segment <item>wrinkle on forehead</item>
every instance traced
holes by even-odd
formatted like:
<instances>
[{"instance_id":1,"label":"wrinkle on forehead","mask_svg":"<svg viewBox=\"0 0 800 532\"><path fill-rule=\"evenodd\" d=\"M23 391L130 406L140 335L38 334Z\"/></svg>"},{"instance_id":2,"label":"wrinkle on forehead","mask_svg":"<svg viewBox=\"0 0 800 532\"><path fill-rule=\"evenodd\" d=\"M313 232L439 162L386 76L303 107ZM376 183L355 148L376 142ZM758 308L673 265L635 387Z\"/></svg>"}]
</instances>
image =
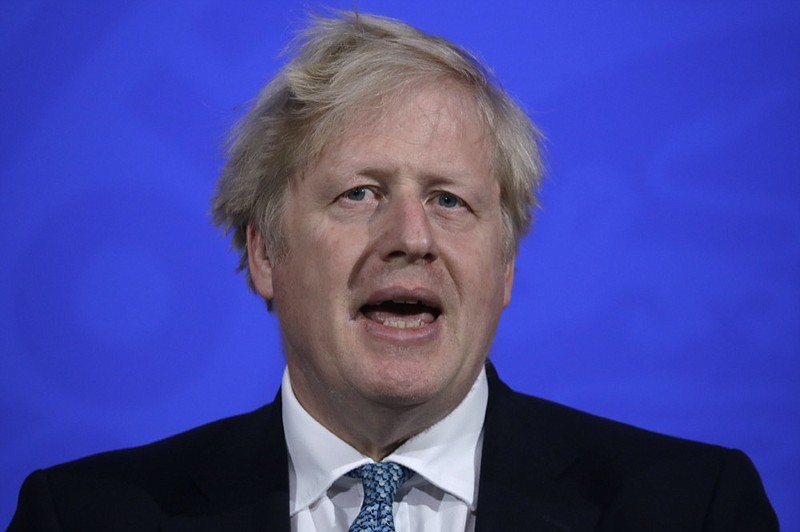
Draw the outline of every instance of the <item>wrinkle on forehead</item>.
<instances>
[{"instance_id":1,"label":"wrinkle on forehead","mask_svg":"<svg viewBox=\"0 0 800 532\"><path fill-rule=\"evenodd\" d=\"M485 141L486 135L485 128L479 117L476 103L472 95L459 83L447 79L427 80L424 84L402 90L385 98L377 112L370 117L368 108L365 114L357 113L349 125L358 129L359 124L379 123L387 119L389 115L400 118L399 127L419 127L420 139L430 142L434 138L442 135L463 141L479 144ZM471 131L473 138L467 138Z\"/></svg>"},{"instance_id":2,"label":"wrinkle on forehead","mask_svg":"<svg viewBox=\"0 0 800 532\"><path fill-rule=\"evenodd\" d=\"M364 103L354 109L337 136L326 143L316 158L296 174L300 178L328 154L339 150L346 144L360 137L374 137L378 135L392 136L394 132L411 131L421 134L415 138L415 144L431 143L438 137L445 135L463 142L468 142L488 155L489 151L487 128L479 113L477 104L472 94L460 82L447 78L435 78L407 84L388 94ZM396 124L390 124L388 120L397 120ZM405 134L402 140L410 141Z\"/></svg>"}]
</instances>

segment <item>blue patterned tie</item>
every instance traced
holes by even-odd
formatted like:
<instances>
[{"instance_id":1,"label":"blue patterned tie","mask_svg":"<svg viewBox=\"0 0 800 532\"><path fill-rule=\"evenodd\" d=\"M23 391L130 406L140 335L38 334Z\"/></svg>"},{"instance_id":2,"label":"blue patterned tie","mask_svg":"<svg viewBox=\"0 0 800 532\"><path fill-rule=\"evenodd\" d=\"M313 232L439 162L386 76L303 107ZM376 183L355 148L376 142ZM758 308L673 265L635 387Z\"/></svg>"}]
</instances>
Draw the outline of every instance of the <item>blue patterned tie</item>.
<instances>
[{"instance_id":1,"label":"blue patterned tie","mask_svg":"<svg viewBox=\"0 0 800 532\"><path fill-rule=\"evenodd\" d=\"M397 488L414 474L411 470L393 462L377 462L366 464L347 473L348 476L362 480L364 491L364 498L360 512L350 527L348 532L395 532L392 510L392 506Z\"/></svg>"}]
</instances>

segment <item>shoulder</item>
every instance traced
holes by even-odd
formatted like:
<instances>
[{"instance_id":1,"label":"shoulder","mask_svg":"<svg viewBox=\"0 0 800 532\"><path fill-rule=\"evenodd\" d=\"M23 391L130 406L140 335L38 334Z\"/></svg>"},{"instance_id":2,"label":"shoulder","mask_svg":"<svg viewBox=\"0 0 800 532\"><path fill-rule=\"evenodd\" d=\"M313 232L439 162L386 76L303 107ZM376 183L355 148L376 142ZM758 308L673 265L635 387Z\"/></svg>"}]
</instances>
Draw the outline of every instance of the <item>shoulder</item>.
<instances>
[{"instance_id":1,"label":"shoulder","mask_svg":"<svg viewBox=\"0 0 800 532\"><path fill-rule=\"evenodd\" d=\"M286 457L279 406L273 403L252 412L219 420L146 445L101 453L34 472L26 480L21 490L16 514L10 530L23 529L47 520L61 523L66 529L83 530L102 529L102 523L113 529L121 523L140 524L143 528L170 516L188 513L207 507L211 503L225 505L231 499L242 499L273 481L280 485L285 482Z\"/></svg>"},{"instance_id":2,"label":"shoulder","mask_svg":"<svg viewBox=\"0 0 800 532\"><path fill-rule=\"evenodd\" d=\"M590 452L595 459L633 463L650 460L654 457L684 456L688 454L711 457L720 457L728 451L724 447L699 442L660 433L583 411L551 401L509 390L509 395L505 404L509 413L524 421L521 427L535 427L539 430L548 432L553 437L570 443L578 452Z\"/></svg>"},{"instance_id":3,"label":"shoulder","mask_svg":"<svg viewBox=\"0 0 800 532\"><path fill-rule=\"evenodd\" d=\"M650 461L657 457L696 455L714 460L722 459L730 450L721 447L666 435L586 412L551 401L514 391L499 379L492 368L489 373L490 397L487 415L487 424L503 427L512 439L545 441L553 441L561 449L565 448L580 455L590 454L594 460L630 465Z\"/></svg>"},{"instance_id":4,"label":"shoulder","mask_svg":"<svg viewBox=\"0 0 800 532\"><path fill-rule=\"evenodd\" d=\"M145 445L101 453L48 468L47 472L53 476L68 475L91 475L116 476L146 479L151 477L155 470L174 469L192 470L193 466L226 457L233 458L245 453L262 451L268 436L267 432L274 404L269 404L251 412L214 421Z\"/></svg>"},{"instance_id":5,"label":"shoulder","mask_svg":"<svg viewBox=\"0 0 800 532\"><path fill-rule=\"evenodd\" d=\"M484 454L500 471L516 459L516 470L522 462L530 475L540 475L562 490L591 503L611 523L617 518L645 523L657 522L680 523L716 522L720 527L709 530L774 530L776 521L759 476L750 459L741 451L666 435L605 418L552 402L512 391L491 370L490 375L490 397L486 421ZM733 521L753 524L752 528L731 526Z\"/></svg>"}]
</instances>

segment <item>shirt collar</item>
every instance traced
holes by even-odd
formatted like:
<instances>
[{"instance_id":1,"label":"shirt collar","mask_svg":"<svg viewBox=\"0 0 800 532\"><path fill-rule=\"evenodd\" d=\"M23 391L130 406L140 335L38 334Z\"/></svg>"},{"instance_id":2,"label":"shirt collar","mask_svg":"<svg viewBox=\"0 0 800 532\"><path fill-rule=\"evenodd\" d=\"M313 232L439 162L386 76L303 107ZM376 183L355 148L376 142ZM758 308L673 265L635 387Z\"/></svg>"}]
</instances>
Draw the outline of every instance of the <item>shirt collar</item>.
<instances>
[{"instance_id":1,"label":"shirt collar","mask_svg":"<svg viewBox=\"0 0 800 532\"><path fill-rule=\"evenodd\" d=\"M488 386L483 368L471 389L459 405L441 421L410 439L385 459L409 467L432 484L463 501L474 509L477 487L477 473L479 469L481 435L488 398ZM310 505L325 493L337 479L349 471L372 460L339 438L314 419L299 403L293 393L288 371L285 369L282 382L282 411L285 435L289 456L290 516Z\"/></svg>"}]
</instances>

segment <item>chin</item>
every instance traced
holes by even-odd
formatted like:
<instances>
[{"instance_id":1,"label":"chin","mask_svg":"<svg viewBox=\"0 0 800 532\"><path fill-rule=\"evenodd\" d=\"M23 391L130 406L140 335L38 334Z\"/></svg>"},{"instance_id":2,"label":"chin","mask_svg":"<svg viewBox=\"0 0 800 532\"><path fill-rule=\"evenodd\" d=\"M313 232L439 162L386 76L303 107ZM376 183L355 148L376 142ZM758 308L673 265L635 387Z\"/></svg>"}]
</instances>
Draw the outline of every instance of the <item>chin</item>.
<instances>
[{"instance_id":1,"label":"chin","mask_svg":"<svg viewBox=\"0 0 800 532\"><path fill-rule=\"evenodd\" d=\"M416 364L411 367L406 364L402 364L399 368L394 365L372 374L367 385L368 395L372 397L375 402L386 406L407 407L417 406L434 401L443 394L445 383L438 377L435 370L424 364Z\"/></svg>"}]
</instances>

